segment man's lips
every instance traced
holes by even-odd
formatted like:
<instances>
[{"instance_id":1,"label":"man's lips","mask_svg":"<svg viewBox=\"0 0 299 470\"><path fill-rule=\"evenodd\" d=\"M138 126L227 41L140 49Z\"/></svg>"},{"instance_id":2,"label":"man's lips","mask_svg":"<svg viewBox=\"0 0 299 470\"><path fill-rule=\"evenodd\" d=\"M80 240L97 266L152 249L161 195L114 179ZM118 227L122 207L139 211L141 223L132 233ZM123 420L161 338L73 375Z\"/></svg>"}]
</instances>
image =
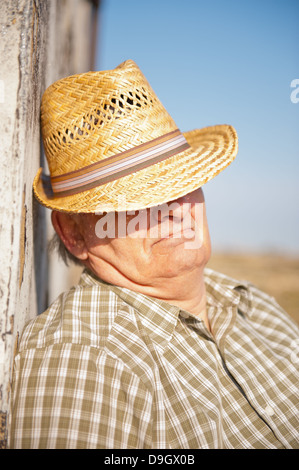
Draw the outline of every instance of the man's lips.
<instances>
[{"instance_id":1,"label":"man's lips","mask_svg":"<svg viewBox=\"0 0 299 470\"><path fill-rule=\"evenodd\" d=\"M164 236L163 236L153 243L156 244L158 243L172 241L181 243L192 239L195 237L195 231L193 228L189 227L183 229Z\"/></svg>"}]
</instances>

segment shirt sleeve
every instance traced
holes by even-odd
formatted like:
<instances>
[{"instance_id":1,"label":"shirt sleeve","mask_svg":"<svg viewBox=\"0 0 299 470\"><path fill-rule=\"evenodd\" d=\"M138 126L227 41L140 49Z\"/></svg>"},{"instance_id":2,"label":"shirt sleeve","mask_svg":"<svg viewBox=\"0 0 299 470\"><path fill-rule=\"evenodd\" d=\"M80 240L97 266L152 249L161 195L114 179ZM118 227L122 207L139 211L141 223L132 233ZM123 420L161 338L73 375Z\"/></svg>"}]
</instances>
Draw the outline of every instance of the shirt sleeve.
<instances>
[{"instance_id":1,"label":"shirt sleeve","mask_svg":"<svg viewBox=\"0 0 299 470\"><path fill-rule=\"evenodd\" d=\"M89 346L67 343L63 343L35 349L28 349L18 354L15 359L12 389L9 440L9 448L39 448L56 449L83 448L122 449L151 448L152 438L151 414L152 410L152 394L141 380L123 362L103 351Z\"/></svg>"}]
</instances>

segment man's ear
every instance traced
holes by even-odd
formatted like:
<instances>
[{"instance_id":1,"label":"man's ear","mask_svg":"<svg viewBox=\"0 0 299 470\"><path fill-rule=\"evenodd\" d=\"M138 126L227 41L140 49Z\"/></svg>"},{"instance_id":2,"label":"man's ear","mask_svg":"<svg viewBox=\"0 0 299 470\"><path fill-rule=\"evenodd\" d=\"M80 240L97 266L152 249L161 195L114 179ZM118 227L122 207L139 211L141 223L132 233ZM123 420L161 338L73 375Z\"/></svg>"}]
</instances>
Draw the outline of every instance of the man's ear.
<instances>
[{"instance_id":1,"label":"man's ear","mask_svg":"<svg viewBox=\"0 0 299 470\"><path fill-rule=\"evenodd\" d=\"M70 253L82 261L88 259L88 251L86 246L85 241L81 233L80 226L76 220L74 216L66 213L56 211L52 211L51 216L52 223L55 230L58 235Z\"/></svg>"}]
</instances>

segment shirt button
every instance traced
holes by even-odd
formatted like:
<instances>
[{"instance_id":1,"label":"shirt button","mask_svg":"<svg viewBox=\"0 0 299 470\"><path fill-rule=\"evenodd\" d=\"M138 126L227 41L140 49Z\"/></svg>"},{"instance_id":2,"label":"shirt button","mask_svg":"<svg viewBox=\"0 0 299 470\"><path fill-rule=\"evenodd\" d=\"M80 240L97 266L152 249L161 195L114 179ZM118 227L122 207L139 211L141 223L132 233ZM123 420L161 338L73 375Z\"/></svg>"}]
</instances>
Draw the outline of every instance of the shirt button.
<instances>
[{"instance_id":1,"label":"shirt button","mask_svg":"<svg viewBox=\"0 0 299 470\"><path fill-rule=\"evenodd\" d=\"M265 413L269 416L273 416L275 413L274 409L269 405L267 405L267 407L265 409Z\"/></svg>"},{"instance_id":2,"label":"shirt button","mask_svg":"<svg viewBox=\"0 0 299 470\"><path fill-rule=\"evenodd\" d=\"M189 316L189 313L182 311L180 311L180 316L185 319L189 318L190 314Z\"/></svg>"}]
</instances>

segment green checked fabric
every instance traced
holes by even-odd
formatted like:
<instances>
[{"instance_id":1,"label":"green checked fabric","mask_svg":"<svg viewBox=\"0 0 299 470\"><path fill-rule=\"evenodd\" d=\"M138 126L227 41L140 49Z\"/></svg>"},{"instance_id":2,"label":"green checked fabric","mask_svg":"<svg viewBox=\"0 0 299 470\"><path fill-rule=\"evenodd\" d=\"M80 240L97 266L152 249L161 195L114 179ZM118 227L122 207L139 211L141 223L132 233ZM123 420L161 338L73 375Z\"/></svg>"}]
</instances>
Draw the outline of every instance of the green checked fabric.
<instances>
[{"instance_id":1,"label":"green checked fabric","mask_svg":"<svg viewBox=\"0 0 299 470\"><path fill-rule=\"evenodd\" d=\"M67 448L146 449L299 448L298 391L298 327L281 309L274 300L247 283L240 283L223 275L206 269L208 312L212 333L211 335L201 320L167 303L102 282L86 271L82 275L79 285L59 297L47 311L28 324L23 333L15 359L12 388L9 444L11 448Z\"/></svg>"}]
</instances>

